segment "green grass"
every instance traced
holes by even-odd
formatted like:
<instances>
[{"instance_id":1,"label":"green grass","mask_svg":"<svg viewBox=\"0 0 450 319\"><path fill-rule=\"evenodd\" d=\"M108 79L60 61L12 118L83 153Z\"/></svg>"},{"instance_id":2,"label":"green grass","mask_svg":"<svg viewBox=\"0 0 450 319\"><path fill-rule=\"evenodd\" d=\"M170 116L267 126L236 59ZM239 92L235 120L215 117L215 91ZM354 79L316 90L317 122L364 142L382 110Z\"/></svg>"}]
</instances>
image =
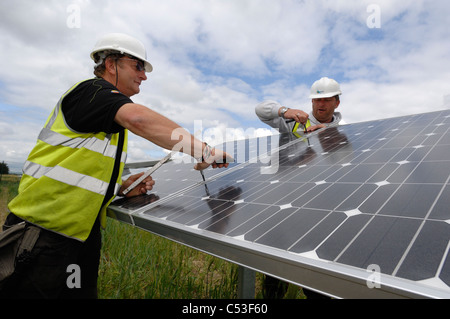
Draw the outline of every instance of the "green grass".
<instances>
[{"instance_id":1,"label":"green grass","mask_svg":"<svg viewBox=\"0 0 450 319\"><path fill-rule=\"evenodd\" d=\"M103 233L103 244L99 280L99 298L127 299L158 298L164 299L231 298L236 298L237 266L187 247L119 222L109 219L106 229Z\"/></svg>"},{"instance_id":2,"label":"green grass","mask_svg":"<svg viewBox=\"0 0 450 319\"><path fill-rule=\"evenodd\" d=\"M2 175L0 182L0 226L2 226L7 215L7 203L13 198L17 195L17 191L20 179L20 177L16 175Z\"/></svg>"},{"instance_id":3,"label":"green grass","mask_svg":"<svg viewBox=\"0 0 450 319\"><path fill-rule=\"evenodd\" d=\"M103 242L100 264L98 286L99 298L104 299L231 299L237 298L238 267L234 264L171 241L112 219L108 218L106 229L102 232ZM6 217L7 203L17 195L18 178L8 178L4 177L0 183L0 226ZM290 284L284 299L305 298L300 288ZM262 298L261 283L264 275L256 273L256 298Z\"/></svg>"}]
</instances>

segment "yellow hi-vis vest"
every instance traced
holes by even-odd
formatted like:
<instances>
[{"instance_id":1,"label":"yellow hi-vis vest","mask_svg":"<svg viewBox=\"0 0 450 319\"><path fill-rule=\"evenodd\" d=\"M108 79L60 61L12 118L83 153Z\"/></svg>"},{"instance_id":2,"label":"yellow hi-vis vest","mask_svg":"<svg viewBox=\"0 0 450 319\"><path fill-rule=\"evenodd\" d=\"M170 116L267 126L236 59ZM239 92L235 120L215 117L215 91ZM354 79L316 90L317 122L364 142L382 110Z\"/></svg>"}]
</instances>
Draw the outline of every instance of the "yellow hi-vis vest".
<instances>
[{"instance_id":1,"label":"yellow hi-vis vest","mask_svg":"<svg viewBox=\"0 0 450 319\"><path fill-rule=\"evenodd\" d=\"M18 194L8 205L9 210L17 216L41 227L81 241L86 240L99 214L102 227L106 226L106 208L115 196L102 206L111 180L120 140L123 145L118 177L115 183L114 195L119 191L127 152L127 129L123 133L109 134L102 132L88 134L76 132L67 127L61 107L63 99L82 82L79 82L66 92L61 98L48 119L38 138L37 144L31 152L24 166Z\"/></svg>"},{"instance_id":2,"label":"yellow hi-vis vest","mask_svg":"<svg viewBox=\"0 0 450 319\"><path fill-rule=\"evenodd\" d=\"M301 123L297 122L296 123L294 126L292 131L295 136L297 137L301 137L303 135L301 135L298 133L297 133L299 126L300 128L300 124ZM307 122L304 127L305 128L307 129L308 128L311 126L311 123L309 119L308 118ZM303 130L302 131L303 133Z\"/></svg>"}]
</instances>

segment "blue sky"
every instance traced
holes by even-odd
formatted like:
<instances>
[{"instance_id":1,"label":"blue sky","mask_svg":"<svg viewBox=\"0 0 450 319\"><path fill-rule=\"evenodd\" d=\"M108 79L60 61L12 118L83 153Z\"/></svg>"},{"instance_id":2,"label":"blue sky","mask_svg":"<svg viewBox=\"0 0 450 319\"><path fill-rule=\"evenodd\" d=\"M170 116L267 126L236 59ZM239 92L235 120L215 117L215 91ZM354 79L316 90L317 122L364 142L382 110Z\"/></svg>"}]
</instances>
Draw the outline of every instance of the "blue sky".
<instances>
[{"instance_id":1,"label":"blue sky","mask_svg":"<svg viewBox=\"0 0 450 319\"><path fill-rule=\"evenodd\" d=\"M360 1L352 0L147 0L143 1L69 0L0 0L0 39L2 43L0 77L0 159L13 168L20 167L26 159L44 122L61 95L74 83L92 77L93 63L88 56L99 36L111 32L123 32L138 38L145 44L154 70L133 100L164 114L192 132L195 121L201 120L203 129L220 133L248 131L257 134L267 134L268 128L257 119L253 109L261 100L274 99L286 106L310 111L309 89L313 82L324 75L341 82L343 93L339 109L346 123L357 122L432 111L450 108L450 32L447 24L450 2L443 0ZM160 150L147 141L131 135L128 161L141 161L160 156ZM371 28L367 21L379 21L379 27Z\"/></svg>"}]
</instances>

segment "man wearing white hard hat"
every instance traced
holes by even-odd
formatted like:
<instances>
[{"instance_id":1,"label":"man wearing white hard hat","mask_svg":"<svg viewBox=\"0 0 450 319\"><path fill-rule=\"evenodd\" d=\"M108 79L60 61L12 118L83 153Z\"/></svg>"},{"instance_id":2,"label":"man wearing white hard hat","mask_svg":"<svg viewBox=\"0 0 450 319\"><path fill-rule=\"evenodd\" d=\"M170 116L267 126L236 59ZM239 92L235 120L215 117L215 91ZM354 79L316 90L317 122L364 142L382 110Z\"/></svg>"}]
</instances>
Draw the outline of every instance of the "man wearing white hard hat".
<instances>
[{"instance_id":1,"label":"man wearing white hard hat","mask_svg":"<svg viewBox=\"0 0 450 319\"><path fill-rule=\"evenodd\" d=\"M282 106L279 102L268 100L256 105L255 112L261 121L276 129L281 133L293 133L292 138L300 137L305 132L310 132L325 127L338 125L342 118L340 113L335 111L340 104L340 95L342 94L339 83L332 79L324 77L313 83L310 92L310 97L312 100L312 110L309 114L302 110ZM269 276L265 276L263 284L266 298L271 298L275 296L282 298L286 292L287 284L274 277ZM318 299L327 298L322 295L308 289L302 288L308 299Z\"/></svg>"},{"instance_id":2,"label":"man wearing white hard hat","mask_svg":"<svg viewBox=\"0 0 450 319\"><path fill-rule=\"evenodd\" d=\"M339 83L332 79L324 77L312 84L310 95L312 102L312 110L309 114L302 110L286 107L275 101L269 100L262 102L256 106L255 111L260 120L274 128L279 129L280 133L306 131L310 132L320 128L339 124L342 118L341 114L335 110L340 106L340 95L342 94Z\"/></svg>"},{"instance_id":3,"label":"man wearing white hard hat","mask_svg":"<svg viewBox=\"0 0 450 319\"><path fill-rule=\"evenodd\" d=\"M91 58L95 61L94 73L97 77L76 83L62 96L39 134L37 143L31 152L24 166L18 195L8 204L9 212L4 229L17 234L27 234L26 246L18 257L0 261L3 266L7 262L16 267L12 275L0 271L0 297L15 298L97 298L97 282L101 243L100 226L106 226L106 208L116 195L123 196L123 191L139 178L143 173L131 176L124 182L121 178L127 154L127 136L128 130L170 151L174 148L195 158L197 162L194 169L201 170L211 166L215 168L229 166L224 159L229 157L226 153L212 148L197 139L174 122L149 108L133 102L130 98L139 92L141 83L147 79L147 73L154 69L147 58L145 47L139 40L125 34L116 33L103 36L92 49ZM125 196L130 197L140 195L152 189L155 184L150 175ZM80 268L81 285L68 284L71 273L74 265Z\"/></svg>"}]
</instances>

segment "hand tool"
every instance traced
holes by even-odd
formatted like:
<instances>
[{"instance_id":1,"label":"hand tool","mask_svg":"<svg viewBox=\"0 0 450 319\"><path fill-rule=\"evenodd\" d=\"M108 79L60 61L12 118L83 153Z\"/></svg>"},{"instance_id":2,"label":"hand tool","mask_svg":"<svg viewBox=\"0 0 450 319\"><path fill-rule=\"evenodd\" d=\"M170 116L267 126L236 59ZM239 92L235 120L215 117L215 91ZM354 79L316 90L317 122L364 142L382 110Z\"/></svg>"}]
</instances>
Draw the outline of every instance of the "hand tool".
<instances>
[{"instance_id":1,"label":"hand tool","mask_svg":"<svg viewBox=\"0 0 450 319\"><path fill-rule=\"evenodd\" d=\"M143 181L143 180L154 172L170 159L172 155L172 152L171 152L167 155L156 164L148 170L140 177L134 182L125 190L123 191L123 195L125 195L133 189Z\"/></svg>"},{"instance_id":2,"label":"hand tool","mask_svg":"<svg viewBox=\"0 0 450 319\"><path fill-rule=\"evenodd\" d=\"M205 190L207 195L210 196L209 190L207 186L205 177L203 171L204 170L200 170L201 175L203 179L204 183L205 182L204 186L205 184Z\"/></svg>"}]
</instances>

